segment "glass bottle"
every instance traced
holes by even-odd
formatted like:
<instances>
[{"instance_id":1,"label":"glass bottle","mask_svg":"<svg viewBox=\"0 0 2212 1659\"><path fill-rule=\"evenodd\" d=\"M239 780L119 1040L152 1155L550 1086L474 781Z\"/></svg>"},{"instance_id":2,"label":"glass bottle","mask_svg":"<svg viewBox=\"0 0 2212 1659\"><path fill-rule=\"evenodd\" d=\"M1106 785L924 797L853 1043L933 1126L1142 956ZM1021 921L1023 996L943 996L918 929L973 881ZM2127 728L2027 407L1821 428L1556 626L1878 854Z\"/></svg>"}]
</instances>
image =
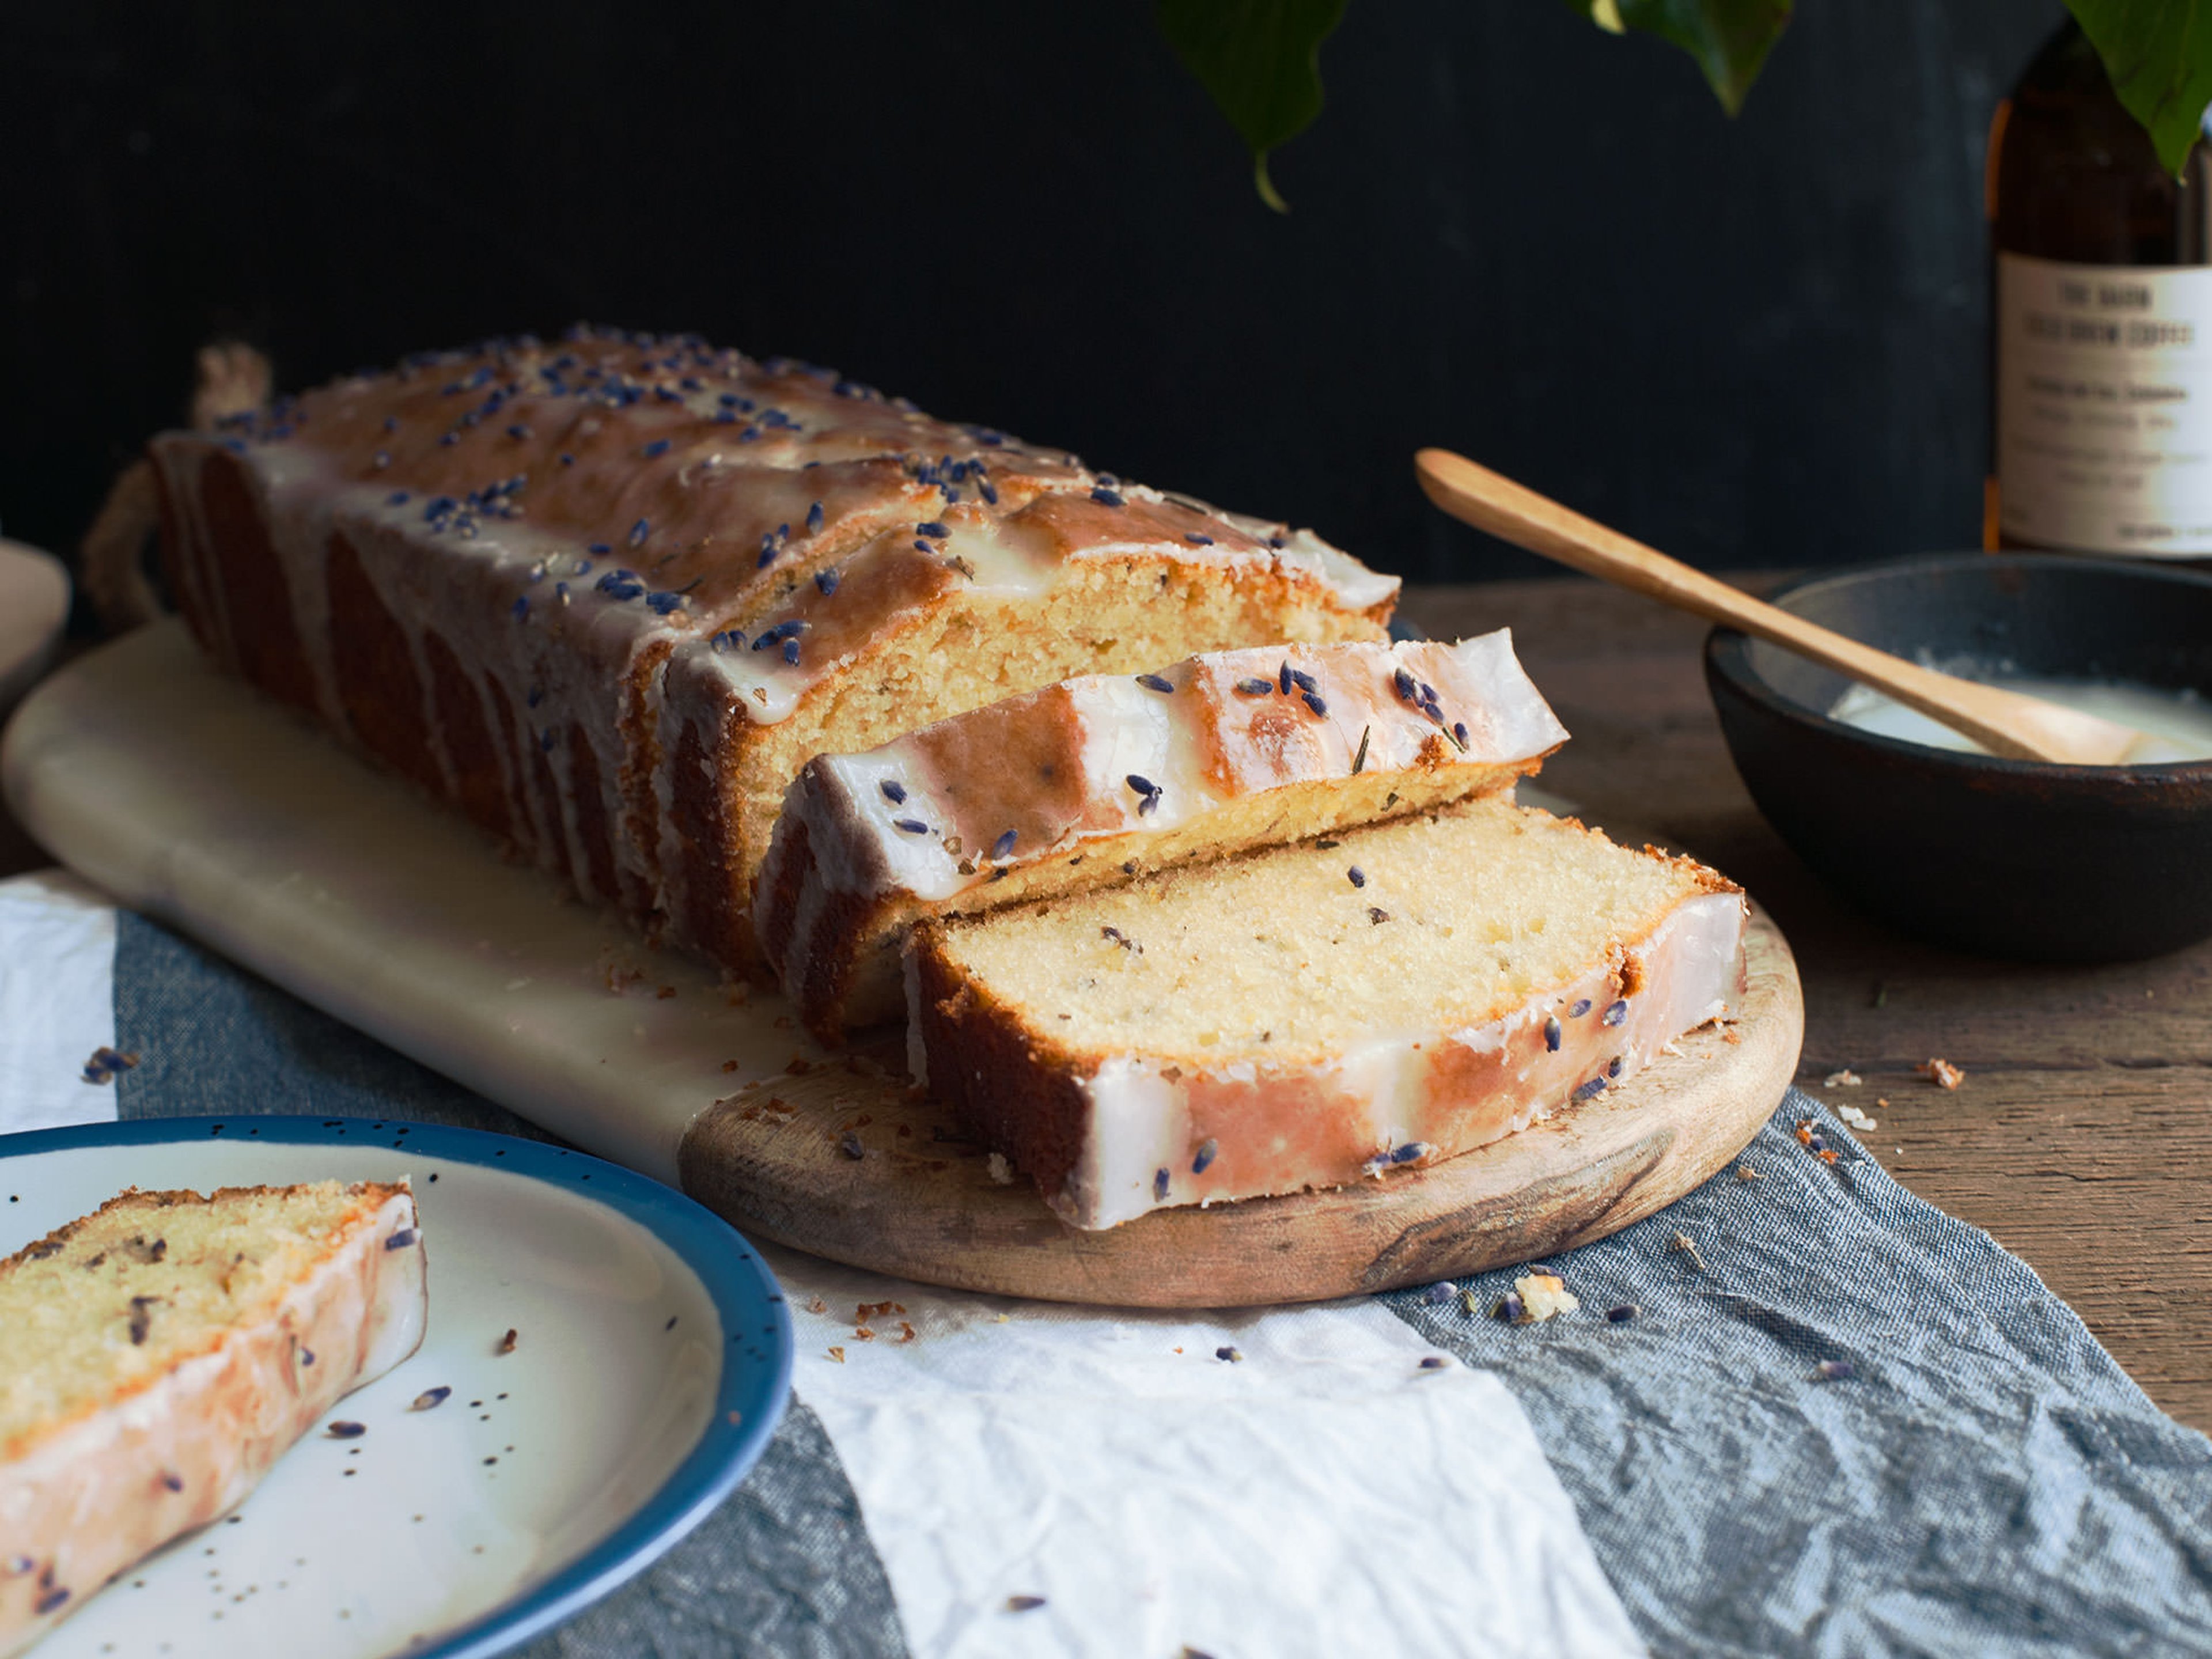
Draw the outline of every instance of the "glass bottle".
<instances>
[{"instance_id":1,"label":"glass bottle","mask_svg":"<svg viewBox=\"0 0 2212 1659\"><path fill-rule=\"evenodd\" d=\"M2147 133L2118 100L2095 49L2070 19L2039 52L1991 122L1984 186L1991 246L1992 463L1985 489L1984 544L2176 558L2212 558L2212 144L2200 137L2177 178L2160 164Z\"/></svg>"}]
</instances>

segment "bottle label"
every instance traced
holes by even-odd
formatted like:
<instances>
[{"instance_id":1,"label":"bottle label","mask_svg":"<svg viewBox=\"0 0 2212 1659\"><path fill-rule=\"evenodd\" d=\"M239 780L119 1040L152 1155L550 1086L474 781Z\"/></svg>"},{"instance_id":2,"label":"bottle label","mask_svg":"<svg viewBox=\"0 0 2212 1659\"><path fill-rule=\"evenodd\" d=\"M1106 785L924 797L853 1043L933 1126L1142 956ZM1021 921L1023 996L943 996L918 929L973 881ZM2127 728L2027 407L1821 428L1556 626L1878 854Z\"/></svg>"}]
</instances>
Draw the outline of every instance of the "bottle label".
<instances>
[{"instance_id":1,"label":"bottle label","mask_svg":"<svg viewBox=\"0 0 2212 1659\"><path fill-rule=\"evenodd\" d=\"M2036 545L2148 556L2212 555L2212 267L2143 267L2073 264L2001 252L1996 257L1996 407L2000 526L2008 538Z\"/></svg>"}]
</instances>

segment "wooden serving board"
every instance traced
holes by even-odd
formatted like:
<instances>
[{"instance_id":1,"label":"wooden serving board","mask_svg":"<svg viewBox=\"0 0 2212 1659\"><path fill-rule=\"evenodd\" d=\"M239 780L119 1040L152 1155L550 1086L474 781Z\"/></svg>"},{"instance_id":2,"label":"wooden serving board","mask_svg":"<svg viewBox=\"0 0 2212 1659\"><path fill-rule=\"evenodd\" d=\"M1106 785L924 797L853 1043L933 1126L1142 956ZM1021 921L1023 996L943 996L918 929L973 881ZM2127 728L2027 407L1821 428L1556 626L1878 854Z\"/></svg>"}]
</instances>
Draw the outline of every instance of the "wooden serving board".
<instances>
[{"instance_id":1,"label":"wooden serving board","mask_svg":"<svg viewBox=\"0 0 2212 1659\"><path fill-rule=\"evenodd\" d=\"M131 905L190 933L297 994L586 1149L680 1186L750 1233L847 1263L934 1283L1048 1299L1127 1305L1235 1306L1326 1298L1458 1275L1596 1239L1654 1212L1723 1168L1768 1116L1795 1071L1803 1028L1799 981L1786 942L1762 914L1752 926L1750 989L1740 1022L1692 1035L1672 1056L1547 1124L1430 1169L1405 1170L1339 1190L1154 1214L1103 1233L1066 1228L1024 1184L1000 1184L945 1111L910 1093L896 1046L833 1055L806 1040L778 999L723 985L704 964L643 945L618 919L562 897L538 872L505 862L470 825L352 757L294 714L208 670L178 624L165 622L88 654L39 687L18 713L0 750L0 780L21 822L55 854Z\"/></svg>"}]
</instances>

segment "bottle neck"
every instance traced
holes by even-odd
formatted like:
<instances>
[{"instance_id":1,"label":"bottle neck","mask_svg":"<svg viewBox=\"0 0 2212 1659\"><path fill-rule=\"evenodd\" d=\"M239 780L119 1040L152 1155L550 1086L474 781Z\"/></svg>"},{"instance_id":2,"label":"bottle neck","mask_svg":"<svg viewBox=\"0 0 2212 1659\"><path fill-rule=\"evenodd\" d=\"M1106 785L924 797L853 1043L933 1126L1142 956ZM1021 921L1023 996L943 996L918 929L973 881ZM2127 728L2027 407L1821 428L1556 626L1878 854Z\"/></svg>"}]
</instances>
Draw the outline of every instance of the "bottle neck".
<instances>
[{"instance_id":1,"label":"bottle neck","mask_svg":"<svg viewBox=\"0 0 2212 1659\"><path fill-rule=\"evenodd\" d=\"M2176 177L2162 166L2147 132L2119 101L2094 47L2069 18L2041 48L1991 122L1984 203L1994 249L2079 264L2142 266L2212 264L2212 143L2200 138Z\"/></svg>"}]
</instances>

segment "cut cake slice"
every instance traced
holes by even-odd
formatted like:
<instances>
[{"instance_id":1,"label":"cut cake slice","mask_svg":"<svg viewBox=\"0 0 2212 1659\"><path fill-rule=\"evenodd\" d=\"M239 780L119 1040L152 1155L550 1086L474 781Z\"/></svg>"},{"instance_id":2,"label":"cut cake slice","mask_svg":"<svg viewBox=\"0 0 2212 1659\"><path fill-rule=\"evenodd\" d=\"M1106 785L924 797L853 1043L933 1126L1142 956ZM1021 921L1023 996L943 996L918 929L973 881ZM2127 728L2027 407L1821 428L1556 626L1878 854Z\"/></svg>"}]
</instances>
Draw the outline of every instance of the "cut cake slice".
<instances>
[{"instance_id":1,"label":"cut cake slice","mask_svg":"<svg viewBox=\"0 0 2212 1659\"><path fill-rule=\"evenodd\" d=\"M1741 1004L1747 907L1739 889L1692 860L1624 849L1577 823L1493 799L1065 899L919 923L908 954L910 1065L931 1091L1033 1182L1054 1211L1079 1228L1107 1228L1154 1209L1340 1185L1404 1166L1428 1164L1496 1139L1620 1082L1669 1041Z\"/></svg>"},{"instance_id":2,"label":"cut cake slice","mask_svg":"<svg viewBox=\"0 0 2212 1659\"><path fill-rule=\"evenodd\" d=\"M847 1028L896 1019L904 1009L899 953L908 928L921 915L977 911L1113 883L1184 860L1291 842L1505 788L1538 766L1568 736L1515 658L1507 629L1462 641L1275 646L1199 655L1147 674L1079 677L928 726L864 753L817 756L792 783L755 891L754 933L804 1023L827 1042Z\"/></svg>"},{"instance_id":3,"label":"cut cake slice","mask_svg":"<svg viewBox=\"0 0 2212 1659\"><path fill-rule=\"evenodd\" d=\"M93 1595L112 1576L172 1538L215 1519L241 1500L277 1459L343 1395L391 1370L420 1345L427 1314L424 1251L407 1184L326 1182L281 1188L223 1189L205 1199L192 1192L128 1192L0 1262L0 1656L16 1652Z\"/></svg>"}]
</instances>

